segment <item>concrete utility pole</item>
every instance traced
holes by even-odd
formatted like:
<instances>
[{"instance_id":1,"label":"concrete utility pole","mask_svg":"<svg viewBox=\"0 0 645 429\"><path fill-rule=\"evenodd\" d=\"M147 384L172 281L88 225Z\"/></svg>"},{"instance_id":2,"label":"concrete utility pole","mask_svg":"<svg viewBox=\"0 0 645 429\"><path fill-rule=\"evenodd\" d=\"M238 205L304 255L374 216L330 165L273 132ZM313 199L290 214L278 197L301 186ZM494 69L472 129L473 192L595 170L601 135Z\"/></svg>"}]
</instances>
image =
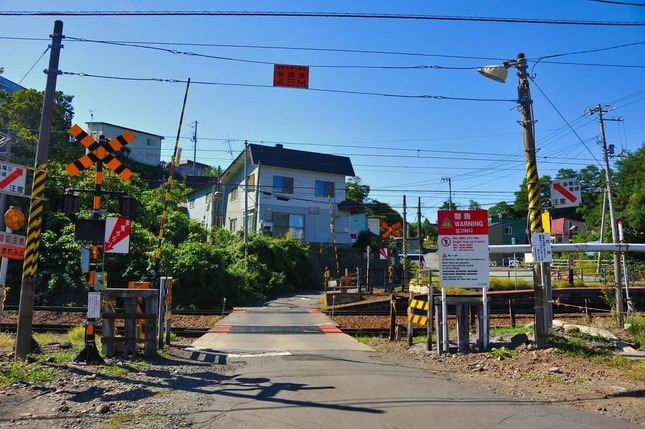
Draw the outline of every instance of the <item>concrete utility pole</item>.
<instances>
[{"instance_id":1,"label":"concrete utility pole","mask_svg":"<svg viewBox=\"0 0 645 429\"><path fill-rule=\"evenodd\" d=\"M539 179L536 160L534 125L532 110L532 100L530 94L526 59L524 53L518 53L515 65L518 71L519 82L518 91L518 99L522 116L521 125L523 129L523 142L525 154L527 186L528 190L528 217L531 234L543 233L541 214ZM548 304L549 300L548 281L544 282L543 270L551 269L546 265L542 266L538 263L533 263L533 270L535 310L534 329L536 345L540 348L548 346Z\"/></svg>"},{"instance_id":2,"label":"concrete utility pole","mask_svg":"<svg viewBox=\"0 0 645 429\"><path fill-rule=\"evenodd\" d=\"M452 196L451 181L451 177L444 177L440 180L443 182L448 182L449 190L449 210L454 210L452 202Z\"/></svg>"},{"instance_id":3,"label":"concrete utility pole","mask_svg":"<svg viewBox=\"0 0 645 429\"><path fill-rule=\"evenodd\" d=\"M193 168L192 174L196 176L196 162L197 142L197 129L198 123L196 120L192 125L194 129L192 140L194 144Z\"/></svg>"},{"instance_id":4,"label":"concrete utility pole","mask_svg":"<svg viewBox=\"0 0 645 429\"><path fill-rule=\"evenodd\" d=\"M607 105L601 105L599 104L589 109L590 114L598 113L600 128L600 141L602 148L605 173L607 196L610 218L612 238L612 243L619 243L619 238L617 228L617 224L613 201L613 194L611 186L611 172L609 166L607 147L604 127L603 114L608 112ZM619 326L622 328L624 327L624 310L622 286L622 276L620 260L620 252L613 252L613 259L616 306L616 315Z\"/></svg>"},{"instance_id":5,"label":"concrete utility pole","mask_svg":"<svg viewBox=\"0 0 645 429\"><path fill-rule=\"evenodd\" d=\"M39 254L38 250L40 243L43 212L43 202L45 190L46 171L53 115L55 106L55 96L57 77L60 73L59 66L60 51L62 47L63 31L63 21L56 20L54 25L48 69L46 71L47 77L35 164L32 189L23 267L23 273L20 297L17 335L15 347L15 359L23 359L30 353L37 267Z\"/></svg>"}]
</instances>

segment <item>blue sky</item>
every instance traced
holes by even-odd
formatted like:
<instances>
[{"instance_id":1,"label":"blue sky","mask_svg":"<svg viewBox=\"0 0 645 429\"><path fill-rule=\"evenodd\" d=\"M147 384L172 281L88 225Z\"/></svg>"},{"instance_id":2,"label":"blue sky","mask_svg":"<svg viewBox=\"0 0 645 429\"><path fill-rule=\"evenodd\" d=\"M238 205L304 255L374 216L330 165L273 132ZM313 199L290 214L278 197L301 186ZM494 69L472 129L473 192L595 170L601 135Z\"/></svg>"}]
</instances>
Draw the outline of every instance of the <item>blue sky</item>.
<instances>
[{"instance_id":1,"label":"blue sky","mask_svg":"<svg viewBox=\"0 0 645 429\"><path fill-rule=\"evenodd\" d=\"M500 201L512 201L525 174L520 115L516 109L517 79L512 68L505 85L481 77L475 68L515 58L520 51L528 57L535 119L538 174L554 176L560 168L578 169L602 162L597 116L581 116L588 107L609 102L616 109L605 116L624 118L623 122L606 122L607 143L636 151L645 140L645 26L591 26L397 19L235 16L61 16L0 16L0 63L6 78L30 88L44 90L48 53L43 56L56 18L63 21L66 39L60 59L61 71L119 77L191 80L180 143L184 158L193 159L192 123L198 121L196 161L224 168L243 147L243 141L350 156L357 175L373 189L369 196L401 210L403 193L416 214L417 197L421 197L423 216L435 221L437 208L448 198L447 176L451 179L453 201L464 209L472 199L486 208ZM645 7L620 5L588 0L548 1L525 3L511 1L409 2L359 1L190 1L117 1L83 2L84 10L145 11L159 10L371 13L645 23ZM58 78L58 89L74 96L75 122L83 126L90 118L165 136L163 159L171 158L186 84L132 81L64 75ZM310 90L272 88L273 63L310 66ZM0 1L0 10L78 11L78 1ZM73 39L126 42L181 52L228 58L220 59L127 46L79 41ZM438 100L434 96L505 101ZM541 59L548 56L582 51L592 52Z\"/></svg>"}]
</instances>

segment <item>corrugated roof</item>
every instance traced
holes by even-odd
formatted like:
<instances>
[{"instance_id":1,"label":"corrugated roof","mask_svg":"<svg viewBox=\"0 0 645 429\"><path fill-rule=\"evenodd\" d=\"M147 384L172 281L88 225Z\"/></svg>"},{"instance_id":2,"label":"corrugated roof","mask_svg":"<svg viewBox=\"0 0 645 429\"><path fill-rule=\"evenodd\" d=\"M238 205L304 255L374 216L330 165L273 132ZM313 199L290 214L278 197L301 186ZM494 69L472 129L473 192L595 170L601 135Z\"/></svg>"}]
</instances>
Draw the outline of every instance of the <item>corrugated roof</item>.
<instances>
[{"instance_id":1,"label":"corrugated roof","mask_svg":"<svg viewBox=\"0 0 645 429\"><path fill-rule=\"evenodd\" d=\"M255 144L249 144L249 148L251 153L251 160L253 164L260 164L264 166L270 166L282 168L295 169L350 176L356 176L349 157L296 150L284 148L282 145L270 146L266 146Z\"/></svg>"}]
</instances>

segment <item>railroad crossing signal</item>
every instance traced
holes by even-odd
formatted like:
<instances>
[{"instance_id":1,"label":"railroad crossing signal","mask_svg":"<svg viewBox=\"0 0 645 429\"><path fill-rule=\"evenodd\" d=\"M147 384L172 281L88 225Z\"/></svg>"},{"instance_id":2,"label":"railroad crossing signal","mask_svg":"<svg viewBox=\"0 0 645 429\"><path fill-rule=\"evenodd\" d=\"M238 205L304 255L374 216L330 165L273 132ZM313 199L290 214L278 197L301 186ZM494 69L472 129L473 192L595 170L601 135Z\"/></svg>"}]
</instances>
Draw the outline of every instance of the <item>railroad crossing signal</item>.
<instances>
[{"instance_id":1,"label":"railroad crossing signal","mask_svg":"<svg viewBox=\"0 0 645 429\"><path fill-rule=\"evenodd\" d=\"M391 225L390 225L385 222L383 222L381 226L385 230L382 234L382 238L386 238L391 235L397 237L401 237L401 233L400 233L399 229L401 226L401 222L396 222L395 224Z\"/></svg>"},{"instance_id":2,"label":"railroad crossing signal","mask_svg":"<svg viewBox=\"0 0 645 429\"><path fill-rule=\"evenodd\" d=\"M121 163L114 155L118 151L126 145L135 140L134 135L128 130L116 138L97 142L78 125L74 125L68 132L90 151L74 162L67 165L66 169L70 176L74 176L80 172L87 169L96 163L101 162L106 166L117 174L122 180L127 180L132 176L132 172Z\"/></svg>"}]
</instances>

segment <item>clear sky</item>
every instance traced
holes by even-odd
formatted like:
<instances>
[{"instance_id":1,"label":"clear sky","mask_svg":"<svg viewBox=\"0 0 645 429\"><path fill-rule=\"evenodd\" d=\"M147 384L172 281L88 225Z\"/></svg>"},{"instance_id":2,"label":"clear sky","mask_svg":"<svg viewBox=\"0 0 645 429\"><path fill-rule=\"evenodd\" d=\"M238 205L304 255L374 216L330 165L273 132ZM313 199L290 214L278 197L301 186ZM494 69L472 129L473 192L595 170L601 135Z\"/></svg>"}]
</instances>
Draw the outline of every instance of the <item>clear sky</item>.
<instances>
[{"instance_id":1,"label":"clear sky","mask_svg":"<svg viewBox=\"0 0 645 429\"><path fill-rule=\"evenodd\" d=\"M520 115L516 108L517 78L512 68L505 85L483 78L475 69L515 58L520 51L528 57L534 111L539 175L555 175L560 168L578 169L602 162L597 116L582 116L586 108L606 102L616 108L605 116L625 120L605 123L608 144L636 151L645 140L645 26L609 25L576 25L438 20L316 17L236 16L3 16L6 11L242 11L351 13L532 19L562 21L645 22L645 6L627 5L593 0L493 1L255 1L55 1L0 1L0 64L7 79L44 91L48 52L44 55L56 18L63 21L66 38L60 59L61 71L112 77L108 79L65 74L59 77L57 89L74 96L75 122L82 126L92 119L165 136L163 159L169 160L175 141L186 83L120 80L115 77L191 80L180 143L183 158L193 159L192 124L197 121L196 161L226 168L245 143L281 144L288 148L350 156L357 176L372 188L370 196L401 210L404 193L414 214L420 196L424 216L435 222L437 209L448 197L448 176L451 184L453 201L462 209L473 199L486 208L500 201L512 202L525 173ZM271 87L275 63L310 66L310 90ZM98 43L78 39L119 43Z\"/></svg>"}]
</instances>

